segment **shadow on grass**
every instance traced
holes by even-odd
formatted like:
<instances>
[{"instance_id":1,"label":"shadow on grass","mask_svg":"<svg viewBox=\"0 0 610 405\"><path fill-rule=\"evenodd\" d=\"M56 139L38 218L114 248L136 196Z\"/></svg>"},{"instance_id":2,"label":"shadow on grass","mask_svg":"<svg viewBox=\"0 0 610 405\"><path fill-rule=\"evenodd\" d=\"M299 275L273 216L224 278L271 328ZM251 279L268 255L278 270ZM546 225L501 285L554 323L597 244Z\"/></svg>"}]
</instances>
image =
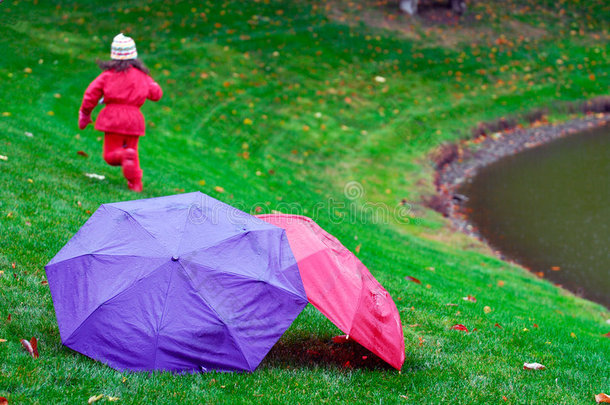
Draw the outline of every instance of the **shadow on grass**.
<instances>
[{"instance_id":1,"label":"shadow on grass","mask_svg":"<svg viewBox=\"0 0 610 405\"><path fill-rule=\"evenodd\" d=\"M334 343L331 338L311 337L294 337L290 339L282 339L276 343L266 357L261 365L262 368L286 367L295 368L307 368L322 367L348 369L355 369L389 371L397 371L376 355L353 340L342 343Z\"/></svg>"}]
</instances>

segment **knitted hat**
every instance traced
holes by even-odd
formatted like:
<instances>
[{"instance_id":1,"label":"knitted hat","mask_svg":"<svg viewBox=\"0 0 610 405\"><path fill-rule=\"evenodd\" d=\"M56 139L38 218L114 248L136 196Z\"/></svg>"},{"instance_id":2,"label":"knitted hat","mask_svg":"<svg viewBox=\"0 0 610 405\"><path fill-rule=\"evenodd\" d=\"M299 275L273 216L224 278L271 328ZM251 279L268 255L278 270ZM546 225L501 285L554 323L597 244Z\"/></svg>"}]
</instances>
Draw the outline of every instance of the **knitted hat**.
<instances>
[{"instance_id":1,"label":"knitted hat","mask_svg":"<svg viewBox=\"0 0 610 405\"><path fill-rule=\"evenodd\" d=\"M114 37L111 47L111 59L116 60L126 60L133 59L137 58L137 52L135 43L132 38L125 36L122 33Z\"/></svg>"}]
</instances>

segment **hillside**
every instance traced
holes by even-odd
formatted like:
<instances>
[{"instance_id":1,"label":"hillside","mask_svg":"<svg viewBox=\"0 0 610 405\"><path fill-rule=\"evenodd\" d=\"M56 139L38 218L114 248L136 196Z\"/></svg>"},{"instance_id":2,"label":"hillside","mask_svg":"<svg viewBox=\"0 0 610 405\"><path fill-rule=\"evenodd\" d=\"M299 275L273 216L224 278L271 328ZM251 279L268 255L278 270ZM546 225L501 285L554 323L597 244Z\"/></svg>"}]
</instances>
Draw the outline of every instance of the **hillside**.
<instances>
[{"instance_id":1,"label":"hillside","mask_svg":"<svg viewBox=\"0 0 610 405\"><path fill-rule=\"evenodd\" d=\"M89 2L17 1L0 3L0 156L0 267L0 340L0 391L11 403L83 403L96 394L120 397L119 403L310 403L314 402L399 403L504 403L593 403L595 394L610 391L609 312L604 307L581 299L511 263L502 261L480 242L455 231L441 215L425 207L421 200L433 193L434 164L429 156L441 143L469 138L476 123L508 116L520 118L533 109L546 108L550 122L570 119L562 104L607 94L610 83L608 54L610 7L605 0L473 2L460 21L438 22L425 16L414 20L393 13L389 5L355 1L351 10L334 1L255 0L251 2L135 1L112 4L97 0ZM356 253L394 298L404 325L406 361L400 374L375 360L362 361L360 348L331 343L338 329L309 305L253 374L122 374L62 347L43 267L102 203L199 190L252 214L279 211L309 215ZM103 162L101 135L90 128L79 132L76 117L85 87L100 73L94 59L107 58L112 37L121 31L135 39L141 57L165 91L163 100L142 107L149 127L139 146L145 192L129 193L119 170ZM22 349L18 339L38 337L40 358L32 359ZM544 363L545 371L523 371L524 361ZM453 324L465 324L473 333L450 330ZM102 181L84 176L86 172L106 176ZM420 279L421 285L404 280L407 275ZM473 295L476 302L461 299Z\"/></svg>"}]
</instances>

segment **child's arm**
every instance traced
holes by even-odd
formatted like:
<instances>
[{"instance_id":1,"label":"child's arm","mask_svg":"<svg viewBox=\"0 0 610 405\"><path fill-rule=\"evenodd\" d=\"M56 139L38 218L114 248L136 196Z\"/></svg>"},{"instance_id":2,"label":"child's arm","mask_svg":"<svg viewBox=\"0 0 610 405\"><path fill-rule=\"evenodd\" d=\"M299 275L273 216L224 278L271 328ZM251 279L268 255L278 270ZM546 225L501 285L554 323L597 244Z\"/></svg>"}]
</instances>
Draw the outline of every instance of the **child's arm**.
<instances>
[{"instance_id":1,"label":"child's arm","mask_svg":"<svg viewBox=\"0 0 610 405\"><path fill-rule=\"evenodd\" d=\"M160 100L163 94L163 92L161 88L158 83L157 83L149 76L148 75L149 93L147 97L147 98L155 102Z\"/></svg>"},{"instance_id":2,"label":"child's arm","mask_svg":"<svg viewBox=\"0 0 610 405\"><path fill-rule=\"evenodd\" d=\"M91 113L98 103L99 99L103 96L103 88L104 82L106 75L102 73L89 85L85 92L81 106L79 112L79 128L84 129L91 121Z\"/></svg>"}]
</instances>

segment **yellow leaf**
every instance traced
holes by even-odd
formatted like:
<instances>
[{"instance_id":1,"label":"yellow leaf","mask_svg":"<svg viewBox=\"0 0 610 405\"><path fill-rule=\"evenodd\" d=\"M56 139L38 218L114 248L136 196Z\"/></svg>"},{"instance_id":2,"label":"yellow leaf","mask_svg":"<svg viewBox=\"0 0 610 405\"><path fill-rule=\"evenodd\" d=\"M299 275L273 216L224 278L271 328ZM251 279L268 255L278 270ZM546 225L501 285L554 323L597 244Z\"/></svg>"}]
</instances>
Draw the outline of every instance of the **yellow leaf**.
<instances>
[{"instance_id":1,"label":"yellow leaf","mask_svg":"<svg viewBox=\"0 0 610 405\"><path fill-rule=\"evenodd\" d=\"M244 119L243 123L246 125L252 125L253 123L253 121L251 119L247 118L245 119Z\"/></svg>"},{"instance_id":2,"label":"yellow leaf","mask_svg":"<svg viewBox=\"0 0 610 405\"><path fill-rule=\"evenodd\" d=\"M224 191L225 191L223 187L219 186L217 186L213 189L219 193L224 193Z\"/></svg>"},{"instance_id":3,"label":"yellow leaf","mask_svg":"<svg viewBox=\"0 0 610 405\"><path fill-rule=\"evenodd\" d=\"M88 404L91 404L98 401L104 397L104 396L105 395L101 394L96 396L91 396L88 400Z\"/></svg>"},{"instance_id":4,"label":"yellow leaf","mask_svg":"<svg viewBox=\"0 0 610 405\"><path fill-rule=\"evenodd\" d=\"M26 67L25 69L24 67L24 72L27 73L32 73L32 69L28 67Z\"/></svg>"},{"instance_id":5,"label":"yellow leaf","mask_svg":"<svg viewBox=\"0 0 610 405\"><path fill-rule=\"evenodd\" d=\"M492 310L489 306L485 306L484 309L484 313L488 314L492 312Z\"/></svg>"},{"instance_id":6,"label":"yellow leaf","mask_svg":"<svg viewBox=\"0 0 610 405\"><path fill-rule=\"evenodd\" d=\"M198 182L200 184L198 185L205 186L206 183L205 180L201 180Z\"/></svg>"}]
</instances>

